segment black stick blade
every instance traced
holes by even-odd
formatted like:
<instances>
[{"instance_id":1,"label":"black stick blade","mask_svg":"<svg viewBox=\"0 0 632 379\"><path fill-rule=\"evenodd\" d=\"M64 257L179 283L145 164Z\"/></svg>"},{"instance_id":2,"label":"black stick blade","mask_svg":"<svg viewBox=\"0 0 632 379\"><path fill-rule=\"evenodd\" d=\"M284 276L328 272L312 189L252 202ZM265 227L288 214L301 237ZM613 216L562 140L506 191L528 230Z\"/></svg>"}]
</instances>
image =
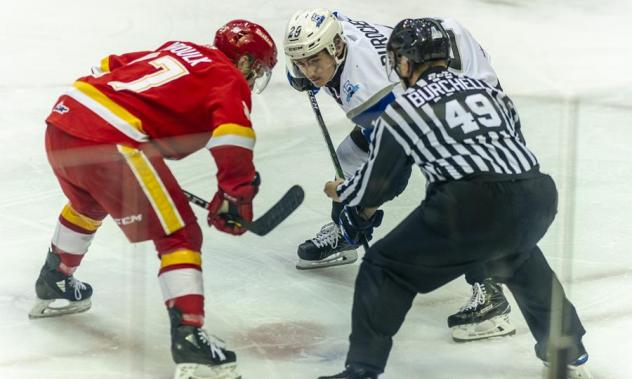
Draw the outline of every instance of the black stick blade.
<instances>
[{"instance_id":1,"label":"black stick blade","mask_svg":"<svg viewBox=\"0 0 632 379\"><path fill-rule=\"evenodd\" d=\"M252 222L244 221L243 225L250 231L260 236L266 235L281 223L301 205L304 199L304 190L298 185L294 185L287 191L285 195L266 212L260 217Z\"/></svg>"},{"instance_id":2,"label":"black stick blade","mask_svg":"<svg viewBox=\"0 0 632 379\"><path fill-rule=\"evenodd\" d=\"M264 215L257 219L252 221L242 220L237 220L241 225L249 231L257 235L262 236L266 235L281 223L301 205L304 199L304 190L298 185L294 185L286 192L284 196L273 205ZM183 191L190 202L202 208L208 209L209 202L187 191Z\"/></svg>"}]
</instances>

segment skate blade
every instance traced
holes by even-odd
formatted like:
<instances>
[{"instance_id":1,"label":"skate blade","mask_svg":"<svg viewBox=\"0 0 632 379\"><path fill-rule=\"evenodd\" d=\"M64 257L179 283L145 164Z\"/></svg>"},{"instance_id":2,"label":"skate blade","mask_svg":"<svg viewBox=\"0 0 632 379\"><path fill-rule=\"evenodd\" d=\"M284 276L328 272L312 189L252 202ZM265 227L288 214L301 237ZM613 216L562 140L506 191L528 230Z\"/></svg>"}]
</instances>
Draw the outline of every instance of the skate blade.
<instances>
[{"instance_id":1,"label":"skate blade","mask_svg":"<svg viewBox=\"0 0 632 379\"><path fill-rule=\"evenodd\" d=\"M504 336L514 335L516 331L515 327L509 322L509 315L500 315L479 323L465 324L452 327L452 337L455 342L465 342Z\"/></svg>"},{"instance_id":2,"label":"skate blade","mask_svg":"<svg viewBox=\"0 0 632 379\"><path fill-rule=\"evenodd\" d=\"M66 301L66 305L60 306L54 306L54 302L62 299L51 300L38 299L28 315L30 319L35 319L53 317L84 312L91 308L91 299L87 299L75 302L70 302Z\"/></svg>"},{"instance_id":3,"label":"skate blade","mask_svg":"<svg viewBox=\"0 0 632 379\"><path fill-rule=\"evenodd\" d=\"M351 264L355 262L358 258L357 250L347 250L340 252L336 253L322 260L314 261L299 259L296 264L296 269L301 270L306 270L322 268L342 265Z\"/></svg>"},{"instance_id":4,"label":"skate blade","mask_svg":"<svg viewBox=\"0 0 632 379\"><path fill-rule=\"evenodd\" d=\"M567 378L570 379L593 379L592 375L585 366L586 366L584 363L583 365L577 366L569 365L568 367Z\"/></svg>"},{"instance_id":5,"label":"skate blade","mask_svg":"<svg viewBox=\"0 0 632 379\"><path fill-rule=\"evenodd\" d=\"M174 379L242 379L241 375L238 374L235 362L213 366L193 363L187 363L177 364Z\"/></svg>"},{"instance_id":6,"label":"skate blade","mask_svg":"<svg viewBox=\"0 0 632 379\"><path fill-rule=\"evenodd\" d=\"M587 368L586 369L586 364L583 364L579 366L567 365L567 372L566 379L595 379ZM544 364L544 368L542 372L542 378L549 378L549 365L547 362L543 362Z\"/></svg>"}]
</instances>

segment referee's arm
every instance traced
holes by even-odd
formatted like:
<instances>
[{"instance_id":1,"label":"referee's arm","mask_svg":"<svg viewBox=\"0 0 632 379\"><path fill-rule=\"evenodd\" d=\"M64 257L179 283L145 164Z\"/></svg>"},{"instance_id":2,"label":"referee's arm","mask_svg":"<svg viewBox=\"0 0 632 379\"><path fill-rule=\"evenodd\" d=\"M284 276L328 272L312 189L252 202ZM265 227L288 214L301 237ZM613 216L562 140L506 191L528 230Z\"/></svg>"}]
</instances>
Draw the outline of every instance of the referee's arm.
<instances>
[{"instance_id":1,"label":"referee's arm","mask_svg":"<svg viewBox=\"0 0 632 379\"><path fill-rule=\"evenodd\" d=\"M378 207L384 203L394 198L397 194L397 189L401 188L402 180L407 180L408 176L405 170L409 170L412 161L403 148L395 139L389 130L383 124L377 126L374 131L369 153L369 160L358 169L355 174L337 187L337 194L341 203L351 206L358 206L364 208Z\"/></svg>"}]
</instances>

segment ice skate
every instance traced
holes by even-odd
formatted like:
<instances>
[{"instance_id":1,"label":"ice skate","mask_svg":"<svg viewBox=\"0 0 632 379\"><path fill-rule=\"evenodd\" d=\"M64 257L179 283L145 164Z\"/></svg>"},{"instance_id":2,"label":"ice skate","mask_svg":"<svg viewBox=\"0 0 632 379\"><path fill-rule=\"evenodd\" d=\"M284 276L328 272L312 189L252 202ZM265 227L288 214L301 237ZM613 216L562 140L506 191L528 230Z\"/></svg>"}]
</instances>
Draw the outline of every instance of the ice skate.
<instances>
[{"instance_id":1,"label":"ice skate","mask_svg":"<svg viewBox=\"0 0 632 379\"><path fill-rule=\"evenodd\" d=\"M458 312L448 317L448 325L452 330L453 341L462 342L515 334L515 327L510 323L509 316L511 308L503 294L501 285L496 283L491 279L487 279L482 283L475 283L473 286L473 292L472 296L466 305L461 308Z\"/></svg>"},{"instance_id":2,"label":"ice skate","mask_svg":"<svg viewBox=\"0 0 632 379\"><path fill-rule=\"evenodd\" d=\"M584 354L579 358L574 363L567 366L568 368L567 375L567 379L594 379L590 372L587 368L586 362L588 358L588 354Z\"/></svg>"},{"instance_id":3,"label":"ice skate","mask_svg":"<svg viewBox=\"0 0 632 379\"><path fill-rule=\"evenodd\" d=\"M297 253L299 257L295 267L300 270L321 268L349 264L354 263L358 257L356 250L359 245L352 245L347 242L342 235L339 228L335 223L331 222L323 226L314 238L299 245Z\"/></svg>"},{"instance_id":4,"label":"ice skate","mask_svg":"<svg viewBox=\"0 0 632 379\"><path fill-rule=\"evenodd\" d=\"M375 379L378 377L378 373L374 370L368 368L355 366L356 365L348 365L343 372L330 376L321 376L317 379Z\"/></svg>"},{"instance_id":5,"label":"ice skate","mask_svg":"<svg viewBox=\"0 0 632 379\"><path fill-rule=\"evenodd\" d=\"M60 258L49 250L45 263L41 270L35 286L37 301L29 313L29 318L33 319L59 316L69 314L84 312L91 308L92 287L88 284L75 279L73 275L67 275L57 270L60 262Z\"/></svg>"},{"instance_id":6,"label":"ice skate","mask_svg":"<svg viewBox=\"0 0 632 379\"><path fill-rule=\"evenodd\" d=\"M224 343L216 337L207 335L203 328L185 325L181 325L182 316L179 310L172 307L169 311L171 322L171 333L172 343L171 348L173 360L176 364L174 379L242 379L237 370L235 353L226 349Z\"/></svg>"},{"instance_id":7,"label":"ice skate","mask_svg":"<svg viewBox=\"0 0 632 379\"><path fill-rule=\"evenodd\" d=\"M567 365L567 379L594 379L590 372L587 368L588 354L584 352L576 359L571 363ZM543 375L544 379L548 377L548 362L544 361L545 369Z\"/></svg>"}]
</instances>

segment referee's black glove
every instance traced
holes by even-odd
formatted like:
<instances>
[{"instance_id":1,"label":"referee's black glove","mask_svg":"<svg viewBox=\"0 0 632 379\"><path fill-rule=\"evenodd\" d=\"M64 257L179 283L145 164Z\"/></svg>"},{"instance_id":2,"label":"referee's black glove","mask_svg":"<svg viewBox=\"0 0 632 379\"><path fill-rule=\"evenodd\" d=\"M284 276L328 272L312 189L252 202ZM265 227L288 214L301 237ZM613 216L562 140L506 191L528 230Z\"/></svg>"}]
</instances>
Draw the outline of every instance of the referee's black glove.
<instances>
[{"instance_id":1,"label":"referee's black glove","mask_svg":"<svg viewBox=\"0 0 632 379\"><path fill-rule=\"evenodd\" d=\"M369 242L372 238L373 229L381 225L384 213L382 210L377 210L367 221L361 214L362 208L345 206L340 215L339 222L339 226L344 237L347 242L353 245L359 245L365 240Z\"/></svg>"}]
</instances>

